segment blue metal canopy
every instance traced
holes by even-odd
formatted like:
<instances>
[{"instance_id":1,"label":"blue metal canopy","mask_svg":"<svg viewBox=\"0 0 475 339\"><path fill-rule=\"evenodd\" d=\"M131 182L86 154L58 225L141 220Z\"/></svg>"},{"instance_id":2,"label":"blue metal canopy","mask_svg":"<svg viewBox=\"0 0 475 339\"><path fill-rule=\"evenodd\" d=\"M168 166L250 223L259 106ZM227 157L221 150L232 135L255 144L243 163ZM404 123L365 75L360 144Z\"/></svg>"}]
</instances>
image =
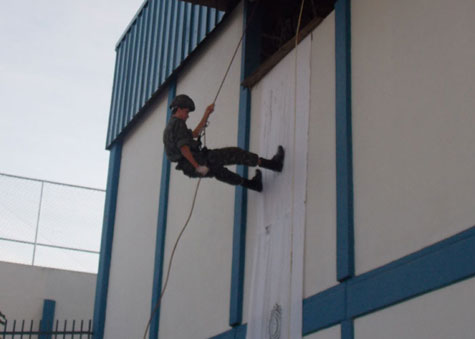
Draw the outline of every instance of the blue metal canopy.
<instances>
[{"instance_id":1,"label":"blue metal canopy","mask_svg":"<svg viewBox=\"0 0 475 339\"><path fill-rule=\"evenodd\" d=\"M223 18L224 12L217 9L176 0L146 0L116 45L116 60L106 146L108 150L112 144L139 115L142 109L174 72L190 55Z\"/></svg>"}]
</instances>

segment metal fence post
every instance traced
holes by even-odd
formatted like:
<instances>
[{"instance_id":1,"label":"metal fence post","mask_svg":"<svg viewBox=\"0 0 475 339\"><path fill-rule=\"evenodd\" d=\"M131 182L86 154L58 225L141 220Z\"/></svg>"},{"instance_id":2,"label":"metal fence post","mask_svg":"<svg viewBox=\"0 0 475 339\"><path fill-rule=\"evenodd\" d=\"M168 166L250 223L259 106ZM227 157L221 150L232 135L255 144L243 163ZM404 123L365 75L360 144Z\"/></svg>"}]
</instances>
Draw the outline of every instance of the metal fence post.
<instances>
[{"instance_id":1,"label":"metal fence post","mask_svg":"<svg viewBox=\"0 0 475 339\"><path fill-rule=\"evenodd\" d=\"M40 198L38 210L37 221L35 236L33 253L32 260L32 265L34 265L36 252L37 242L38 239L39 225L41 213L42 201L44 185L44 182L41 183Z\"/></svg>"},{"instance_id":2,"label":"metal fence post","mask_svg":"<svg viewBox=\"0 0 475 339\"><path fill-rule=\"evenodd\" d=\"M40 333L39 339L51 339L52 337L54 319L55 313L55 309L56 301L47 299L44 300L43 309L43 313L40 328Z\"/></svg>"}]
</instances>

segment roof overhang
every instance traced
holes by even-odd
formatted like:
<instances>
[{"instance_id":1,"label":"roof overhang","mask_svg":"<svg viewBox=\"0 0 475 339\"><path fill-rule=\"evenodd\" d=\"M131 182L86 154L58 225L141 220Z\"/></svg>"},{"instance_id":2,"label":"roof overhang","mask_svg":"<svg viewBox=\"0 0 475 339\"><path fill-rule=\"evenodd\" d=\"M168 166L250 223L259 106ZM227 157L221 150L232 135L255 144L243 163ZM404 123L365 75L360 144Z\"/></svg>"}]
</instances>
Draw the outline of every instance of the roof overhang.
<instances>
[{"instance_id":1,"label":"roof overhang","mask_svg":"<svg viewBox=\"0 0 475 339\"><path fill-rule=\"evenodd\" d=\"M209 7L214 8L221 11L227 11L233 7L238 1L239 0L180 0L182 1L198 5L201 5Z\"/></svg>"}]
</instances>

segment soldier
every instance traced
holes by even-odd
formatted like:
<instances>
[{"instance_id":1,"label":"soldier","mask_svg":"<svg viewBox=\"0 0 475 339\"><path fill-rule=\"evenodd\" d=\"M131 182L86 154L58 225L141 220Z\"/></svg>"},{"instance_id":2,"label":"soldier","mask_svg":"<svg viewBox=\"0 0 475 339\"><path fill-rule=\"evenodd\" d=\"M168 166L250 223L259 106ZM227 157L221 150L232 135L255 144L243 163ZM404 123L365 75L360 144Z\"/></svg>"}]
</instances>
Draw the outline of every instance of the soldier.
<instances>
[{"instance_id":1,"label":"soldier","mask_svg":"<svg viewBox=\"0 0 475 339\"><path fill-rule=\"evenodd\" d=\"M199 139L202 130L205 126L209 116L214 110L214 103L207 107L201 120L194 130L188 129L186 123L190 112L195 111L195 106L193 101L189 96L182 94L175 97L170 106L172 112L172 116L165 129L163 135L163 140L167 157L172 162L178 162L176 169L182 170L184 174L190 177L214 177L220 181L233 185L239 185L258 192L262 191L262 175L260 170L256 168L256 175L250 180L242 177L223 166L234 165L257 166L279 172L283 171L284 151L283 146L279 146L277 152L272 159L265 159L258 156L257 154L249 152L237 147L228 147L216 149L212 149L202 148Z\"/></svg>"}]
</instances>

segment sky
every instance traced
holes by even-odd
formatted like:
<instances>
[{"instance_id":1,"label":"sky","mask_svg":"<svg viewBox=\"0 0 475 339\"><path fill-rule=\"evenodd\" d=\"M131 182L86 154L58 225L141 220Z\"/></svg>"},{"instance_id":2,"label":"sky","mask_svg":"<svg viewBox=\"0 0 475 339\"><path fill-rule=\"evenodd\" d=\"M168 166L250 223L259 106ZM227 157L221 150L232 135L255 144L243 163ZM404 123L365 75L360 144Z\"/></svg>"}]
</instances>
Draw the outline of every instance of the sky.
<instances>
[{"instance_id":1,"label":"sky","mask_svg":"<svg viewBox=\"0 0 475 339\"><path fill-rule=\"evenodd\" d=\"M111 96L115 58L115 45L144 0L0 0L0 173L8 174L103 189L106 185L109 152L105 150L105 143Z\"/></svg>"}]
</instances>

